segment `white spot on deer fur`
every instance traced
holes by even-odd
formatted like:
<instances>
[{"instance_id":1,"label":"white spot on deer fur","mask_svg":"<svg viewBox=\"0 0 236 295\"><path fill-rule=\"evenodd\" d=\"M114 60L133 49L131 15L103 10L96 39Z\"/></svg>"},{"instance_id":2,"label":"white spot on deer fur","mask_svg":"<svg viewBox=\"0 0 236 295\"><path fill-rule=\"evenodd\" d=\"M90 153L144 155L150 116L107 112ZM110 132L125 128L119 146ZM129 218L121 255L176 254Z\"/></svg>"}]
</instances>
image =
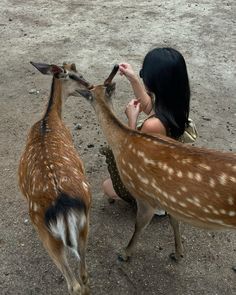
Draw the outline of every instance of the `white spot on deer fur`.
<instances>
[{"instance_id":1,"label":"white spot on deer fur","mask_svg":"<svg viewBox=\"0 0 236 295\"><path fill-rule=\"evenodd\" d=\"M189 179L193 179L193 173L192 172L188 172L188 177Z\"/></svg>"},{"instance_id":2,"label":"white spot on deer fur","mask_svg":"<svg viewBox=\"0 0 236 295\"><path fill-rule=\"evenodd\" d=\"M202 180L202 177L200 173L196 173L195 175L195 179L199 182L203 181Z\"/></svg>"},{"instance_id":3,"label":"white spot on deer fur","mask_svg":"<svg viewBox=\"0 0 236 295\"><path fill-rule=\"evenodd\" d=\"M160 188L159 191L166 199L169 199L169 195L166 193L168 192L162 191Z\"/></svg>"},{"instance_id":4,"label":"white spot on deer fur","mask_svg":"<svg viewBox=\"0 0 236 295\"><path fill-rule=\"evenodd\" d=\"M129 180L132 180L131 176L127 173L126 172L124 169L121 169L122 174L126 176Z\"/></svg>"},{"instance_id":5,"label":"white spot on deer fur","mask_svg":"<svg viewBox=\"0 0 236 295\"><path fill-rule=\"evenodd\" d=\"M210 171L211 169L211 167L204 163L200 163L198 166L206 170Z\"/></svg>"},{"instance_id":6,"label":"white spot on deer fur","mask_svg":"<svg viewBox=\"0 0 236 295\"><path fill-rule=\"evenodd\" d=\"M64 156L62 158L67 161L71 161L70 160L68 157Z\"/></svg>"},{"instance_id":7,"label":"white spot on deer fur","mask_svg":"<svg viewBox=\"0 0 236 295\"><path fill-rule=\"evenodd\" d=\"M168 169L168 165L165 163L164 163L162 168L164 171Z\"/></svg>"},{"instance_id":8,"label":"white spot on deer fur","mask_svg":"<svg viewBox=\"0 0 236 295\"><path fill-rule=\"evenodd\" d=\"M131 144L129 144L128 147L130 149L132 149L133 145Z\"/></svg>"},{"instance_id":9,"label":"white spot on deer fur","mask_svg":"<svg viewBox=\"0 0 236 295\"><path fill-rule=\"evenodd\" d=\"M151 142L153 140L150 138L145 138L146 141Z\"/></svg>"},{"instance_id":10,"label":"white spot on deer fur","mask_svg":"<svg viewBox=\"0 0 236 295\"><path fill-rule=\"evenodd\" d=\"M226 185L227 181L227 175L224 173L222 173L218 178L221 185Z\"/></svg>"},{"instance_id":11,"label":"white spot on deer fur","mask_svg":"<svg viewBox=\"0 0 236 295\"><path fill-rule=\"evenodd\" d=\"M156 166L156 162L150 159L146 158L144 158L144 163L146 164L150 164L154 166L155 164Z\"/></svg>"},{"instance_id":12,"label":"white spot on deer fur","mask_svg":"<svg viewBox=\"0 0 236 295\"><path fill-rule=\"evenodd\" d=\"M169 198L172 202L176 203L176 198L172 196L169 197Z\"/></svg>"},{"instance_id":13,"label":"white spot on deer fur","mask_svg":"<svg viewBox=\"0 0 236 295\"><path fill-rule=\"evenodd\" d=\"M229 205L234 205L234 198L233 197L229 197L228 200Z\"/></svg>"},{"instance_id":14,"label":"white spot on deer fur","mask_svg":"<svg viewBox=\"0 0 236 295\"><path fill-rule=\"evenodd\" d=\"M29 203L29 208L32 209L33 207L33 202L31 200Z\"/></svg>"},{"instance_id":15,"label":"white spot on deer fur","mask_svg":"<svg viewBox=\"0 0 236 295\"><path fill-rule=\"evenodd\" d=\"M207 208L203 208L203 211L206 213L210 213L210 212Z\"/></svg>"},{"instance_id":16,"label":"white spot on deer fur","mask_svg":"<svg viewBox=\"0 0 236 295\"><path fill-rule=\"evenodd\" d=\"M143 175L137 174L137 176L141 182L145 184L149 184L149 179L142 176Z\"/></svg>"},{"instance_id":17,"label":"white spot on deer fur","mask_svg":"<svg viewBox=\"0 0 236 295\"><path fill-rule=\"evenodd\" d=\"M200 206L199 202L198 202L192 198L186 198L186 199L189 203L193 204L198 207Z\"/></svg>"},{"instance_id":18,"label":"white spot on deer fur","mask_svg":"<svg viewBox=\"0 0 236 295\"><path fill-rule=\"evenodd\" d=\"M132 151L135 155L136 153L136 149L134 148L133 147Z\"/></svg>"},{"instance_id":19,"label":"white spot on deer fur","mask_svg":"<svg viewBox=\"0 0 236 295\"><path fill-rule=\"evenodd\" d=\"M138 151L137 153L138 157L140 157L144 158L145 155L144 152Z\"/></svg>"},{"instance_id":20,"label":"white spot on deer fur","mask_svg":"<svg viewBox=\"0 0 236 295\"><path fill-rule=\"evenodd\" d=\"M177 176L180 178L184 177L183 176L183 175L182 171L178 170L177 172Z\"/></svg>"},{"instance_id":21,"label":"white spot on deer fur","mask_svg":"<svg viewBox=\"0 0 236 295\"><path fill-rule=\"evenodd\" d=\"M128 163L129 168L132 170L133 170L133 165L130 163Z\"/></svg>"},{"instance_id":22,"label":"white spot on deer fur","mask_svg":"<svg viewBox=\"0 0 236 295\"><path fill-rule=\"evenodd\" d=\"M37 212L39 207L35 201L32 206L32 210L35 212Z\"/></svg>"},{"instance_id":23,"label":"white spot on deer fur","mask_svg":"<svg viewBox=\"0 0 236 295\"><path fill-rule=\"evenodd\" d=\"M50 164L50 168L53 169L54 169L54 165L52 164Z\"/></svg>"},{"instance_id":24,"label":"white spot on deer fur","mask_svg":"<svg viewBox=\"0 0 236 295\"><path fill-rule=\"evenodd\" d=\"M219 209L220 213L225 215L226 214L226 210L224 209L220 209L220 211Z\"/></svg>"},{"instance_id":25,"label":"white spot on deer fur","mask_svg":"<svg viewBox=\"0 0 236 295\"><path fill-rule=\"evenodd\" d=\"M82 184L85 190L88 191L88 186L83 180Z\"/></svg>"},{"instance_id":26,"label":"white spot on deer fur","mask_svg":"<svg viewBox=\"0 0 236 295\"><path fill-rule=\"evenodd\" d=\"M182 161L182 164L186 165L184 164L189 164L193 161L189 158L185 158L187 159L182 159L181 163Z\"/></svg>"},{"instance_id":27,"label":"white spot on deer fur","mask_svg":"<svg viewBox=\"0 0 236 295\"><path fill-rule=\"evenodd\" d=\"M230 217L236 216L236 211L229 211L228 214Z\"/></svg>"},{"instance_id":28,"label":"white spot on deer fur","mask_svg":"<svg viewBox=\"0 0 236 295\"><path fill-rule=\"evenodd\" d=\"M215 180L212 178L210 178L209 184L213 189L215 186Z\"/></svg>"},{"instance_id":29,"label":"white spot on deer fur","mask_svg":"<svg viewBox=\"0 0 236 295\"><path fill-rule=\"evenodd\" d=\"M216 197L220 197L220 194L217 192L215 192Z\"/></svg>"},{"instance_id":30,"label":"white spot on deer fur","mask_svg":"<svg viewBox=\"0 0 236 295\"><path fill-rule=\"evenodd\" d=\"M236 183L236 178L232 176L230 176L229 180L230 178L230 182L231 181L235 183Z\"/></svg>"},{"instance_id":31,"label":"white spot on deer fur","mask_svg":"<svg viewBox=\"0 0 236 295\"><path fill-rule=\"evenodd\" d=\"M168 172L171 176L174 172L174 169L172 168L168 168Z\"/></svg>"},{"instance_id":32,"label":"white spot on deer fur","mask_svg":"<svg viewBox=\"0 0 236 295\"><path fill-rule=\"evenodd\" d=\"M158 162L158 167L161 169L163 169L163 163L162 162Z\"/></svg>"},{"instance_id":33,"label":"white spot on deer fur","mask_svg":"<svg viewBox=\"0 0 236 295\"><path fill-rule=\"evenodd\" d=\"M220 215L219 211L215 209L213 209L212 212L216 215Z\"/></svg>"},{"instance_id":34,"label":"white spot on deer fur","mask_svg":"<svg viewBox=\"0 0 236 295\"><path fill-rule=\"evenodd\" d=\"M187 192L187 188L185 186L181 186L181 190L185 192Z\"/></svg>"},{"instance_id":35,"label":"white spot on deer fur","mask_svg":"<svg viewBox=\"0 0 236 295\"><path fill-rule=\"evenodd\" d=\"M200 202L199 198L195 197L193 197L193 199L196 203L200 203Z\"/></svg>"},{"instance_id":36,"label":"white spot on deer fur","mask_svg":"<svg viewBox=\"0 0 236 295\"><path fill-rule=\"evenodd\" d=\"M181 202L179 202L179 205L184 208L188 207L187 206L185 203Z\"/></svg>"}]
</instances>

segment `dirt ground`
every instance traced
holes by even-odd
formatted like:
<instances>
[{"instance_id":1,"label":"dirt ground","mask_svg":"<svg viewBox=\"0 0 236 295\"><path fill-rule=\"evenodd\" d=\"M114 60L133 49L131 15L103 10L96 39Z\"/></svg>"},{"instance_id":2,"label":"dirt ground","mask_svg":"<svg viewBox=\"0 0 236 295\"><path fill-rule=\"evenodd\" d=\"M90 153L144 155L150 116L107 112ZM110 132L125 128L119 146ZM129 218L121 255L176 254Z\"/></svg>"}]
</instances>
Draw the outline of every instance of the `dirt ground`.
<instances>
[{"instance_id":1,"label":"dirt ground","mask_svg":"<svg viewBox=\"0 0 236 295\"><path fill-rule=\"evenodd\" d=\"M236 109L235 104L236 82L236 0L195 1L187 0L159 1L153 0L119 1L79 0L61 1L1 0L0 5L1 66L0 77L1 100L0 117L1 155L0 168L0 294L9 295L53 295L67 294L66 283L42 247L28 219L27 205L18 189L16 175L19 159L30 126L39 119L45 107L49 93L51 77L41 75L30 65L29 61L61 64L63 61L74 62L87 79L95 83L102 82L116 62L129 61L138 72L145 54L152 46L171 46L181 51L186 58L192 90L191 115L197 125L200 136L195 145L236 152ZM140 239L136 253L130 262L122 264L117 261L117 251L126 245L133 231L135 216L135 211L121 200L110 206L103 197L101 186L102 182L108 175L104 159L99 153L99 148L105 141L92 109L83 99L69 98L64 109L64 117L73 134L75 145L85 164L87 175L93 191L93 201L87 258L92 294L132 294L205 295L212 294L227 295L236 294L236 274L231 267L236 264L236 232L208 232L182 223L182 232L185 250L185 257L179 265L171 262L168 257L174 246L172 231L167 218L155 217ZM130 86L126 80L117 75L117 89L114 105L117 115L124 121L124 107L133 96ZM81 131L73 128L79 123L82 127Z\"/></svg>"}]
</instances>

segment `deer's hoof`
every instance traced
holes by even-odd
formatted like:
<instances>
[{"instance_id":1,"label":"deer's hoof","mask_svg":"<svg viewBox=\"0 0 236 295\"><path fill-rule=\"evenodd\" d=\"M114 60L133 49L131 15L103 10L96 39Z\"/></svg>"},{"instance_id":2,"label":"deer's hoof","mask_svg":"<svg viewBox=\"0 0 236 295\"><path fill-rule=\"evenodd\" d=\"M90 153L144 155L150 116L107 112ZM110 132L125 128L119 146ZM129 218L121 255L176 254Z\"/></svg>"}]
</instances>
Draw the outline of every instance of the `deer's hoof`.
<instances>
[{"instance_id":1,"label":"deer's hoof","mask_svg":"<svg viewBox=\"0 0 236 295\"><path fill-rule=\"evenodd\" d=\"M83 294L82 291L81 285L78 283L77 283L74 285L69 287L69 293L72 295L81 295Z\"/></svg>"},{"instance_id":2,"label":"deer's hoof","mask_svg":"<svg viewBox=\"0 0 236 295\"><path fill-rule=\"evenodd\" d=\"M177 263L178 262L183 258L183 255L181 254L171 253L169 256L171 260Z\"/></svg>"},{"instance_id":3,"label":"deer's hoof","mask_svg":"<svg viewBox=\"0 0 236 295\"><path fill-rule=\"evenodd\" d=\"M129 260L130 256L129 257L124 249L123 251L120 251L122 252L118 254L118 261L123 262L127 262Z\"/></svg>"},{"instance_id":4,"label":"deer's hoof","mask_svg":"<svg viewBox=\"0 0 236 295\"><path fill-rule=\"evenodd\" d=\"M90 295L90 289L88 285L87 284L83 286L83 290L82 294L85 295Z\"/></svg>"}]
</instances>

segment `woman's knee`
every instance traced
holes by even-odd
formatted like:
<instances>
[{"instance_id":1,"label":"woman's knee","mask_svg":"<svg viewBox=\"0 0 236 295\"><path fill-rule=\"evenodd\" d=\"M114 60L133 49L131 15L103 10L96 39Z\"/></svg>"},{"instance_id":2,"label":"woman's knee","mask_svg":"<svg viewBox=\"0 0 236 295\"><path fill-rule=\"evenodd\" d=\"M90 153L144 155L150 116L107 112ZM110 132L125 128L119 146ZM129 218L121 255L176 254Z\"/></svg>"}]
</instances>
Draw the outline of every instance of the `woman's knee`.
<instances>
[{"instance_id":1,"label":"woman's knee","mask_svg":"<svg viewBox=\"0 0 236 295\"><path fill-rule=\"evenodd\" d=\"M103 190L104 194L108 195L110 197L117 197L117 195L113 187L113 186L112 182L110 178L109 178L105 180L102 185Z\"/></svg>"}]
</instances>

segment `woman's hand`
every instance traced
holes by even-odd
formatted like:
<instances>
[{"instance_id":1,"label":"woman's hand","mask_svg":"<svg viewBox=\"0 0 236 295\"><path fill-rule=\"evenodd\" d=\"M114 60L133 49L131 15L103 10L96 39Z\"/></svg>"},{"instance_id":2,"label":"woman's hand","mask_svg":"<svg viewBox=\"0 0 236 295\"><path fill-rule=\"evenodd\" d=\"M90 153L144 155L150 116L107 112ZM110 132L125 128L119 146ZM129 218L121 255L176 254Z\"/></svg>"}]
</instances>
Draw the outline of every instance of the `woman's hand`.
<instances>
[{"instance_id":1,"label":"woman's hand","mask_svg":"<svg viewBox=\"0 0 236 295\"><path fill-rule=\"evenodd\" d=\"M127 79L131 82L137 78L137 77L131 65L127 63L120 63L119 66L120 75L122 76L122 75L126 76Z\"/></svg>"},{"instance_id":2,"label":"woman's hand","mask_svg":"<svg viewBox=\"0 0 236 295\"><path fill-rule=\"evenodd\" d=\"M138 99L132 99L128 104L126 107L125 112L126 115L128 119L128 126L133 129L136 129L136 125L138 116L140 112L140 103Z\"/></svg>"}]
</instances>

